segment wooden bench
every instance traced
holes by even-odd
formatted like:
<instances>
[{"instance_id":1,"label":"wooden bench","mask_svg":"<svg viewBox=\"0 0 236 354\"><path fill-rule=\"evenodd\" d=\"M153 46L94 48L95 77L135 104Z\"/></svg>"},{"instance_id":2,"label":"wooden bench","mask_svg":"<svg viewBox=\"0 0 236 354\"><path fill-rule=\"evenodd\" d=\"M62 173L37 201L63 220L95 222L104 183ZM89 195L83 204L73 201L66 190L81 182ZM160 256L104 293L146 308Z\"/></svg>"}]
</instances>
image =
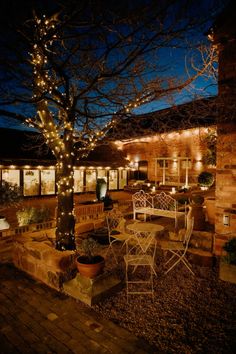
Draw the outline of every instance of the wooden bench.
<instances>
[{"instance_id":1,"label":"wooden bench","mask_svg":"<svg viewBox=\"0 0 236 354\"><path fill-rule=\"evenodd\" d=\"M141 190L135 193L132 198L133 204L133 219L136 219L136 213L140 213L144 214L145 221L146 219L146 215L158 216L162 217L175 218L175 228L177 228L178 223L178 219L186 216L186 209L184 212L178 210L178 202L173 198L169 195L164 192L159 193L153 197L148 193Z\"/></svg>"}]
</instances>

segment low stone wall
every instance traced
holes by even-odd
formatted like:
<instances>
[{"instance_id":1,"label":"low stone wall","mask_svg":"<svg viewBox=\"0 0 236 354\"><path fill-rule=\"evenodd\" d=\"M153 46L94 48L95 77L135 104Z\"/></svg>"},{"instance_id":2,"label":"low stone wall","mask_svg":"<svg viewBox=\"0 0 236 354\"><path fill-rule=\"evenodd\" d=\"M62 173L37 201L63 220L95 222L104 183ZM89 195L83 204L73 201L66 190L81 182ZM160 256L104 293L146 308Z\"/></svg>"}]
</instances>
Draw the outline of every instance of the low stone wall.
<instances>
[{"instance_id":1,"label":"low stone wall","mask_svg":"<svg viewBox=\"0 0 236 354\"><path fill-rule=\"evenodd\" d=\"M12 263L18 268L51 287L57 290L61 290L64 282L65 282L75 277L77 271L74 262L76 254L76 251L66 251L62 252L55 249L55 221L45 223L28 225L3 231L0 234L0 263L4 263L7 262ZM88 233L103 225L103 219L97 219L89 222L77 223L75 227L75 233L77 238L83 238Z\"/></svg>"},{"instance_id":2,"label":"low stone wall","mask_svg":"<svg viewBox=\"0 0 236 354\"><path fill-rule=\"evenodd\" d=\"M190 244L188 249L188 253L190 257L191 261L191 263L193 263L197 264L201 266L212 267L214 264L215 255L214 254L214 233L212 232L200 231L193 231L193 233L190 240Z\"/></svg>"},{"instance_id":3,"label":"low stone wall","mask_svg":"<svg viewBox=\"0 0 236 354\"><path fill-rule=\"evenodd\" d=\"M90 220L96 220L100 218L102 218L104 211L104 203L102 202L97 202L99 203L83 204L77 204L75 207L75 212L76 222L82 222Z\"/></svg>"},{"instance_id":4,"label":"low stone wall","mask_svg":"<svg viewBox=\"0 0 236 354\"><path fill-rule=\"evenodd\" d=\"M55 230L55 224L56 224L55 220L51 220L46 222L36 224L32 224L8 229L0 232L0 263L11 263L12 261L12 256L13 238L16 236L20 236L24 234L29 234L34 233L40 230L48 229Z\"/></svg>"},{"instance_id":5,"label":"low stone wall","mask_svg":"<svg viewBox=\"0 0 236 354\"><path fill-rule=\"evenodd\" d=\"M13 240L13 248L12 252L14 265L18 268L22 270L51 287L57 290L61 290L64 282L73 278L76 274L75 261L74 263L75 256L75 252L71 251L66 251L62 252L55 249L53 244L45 237L45 232L41 232L36 236L39 240L37 242L34 234L32 239L29 235L25 236L17 237Z\"/></svg>"}]
</instances>

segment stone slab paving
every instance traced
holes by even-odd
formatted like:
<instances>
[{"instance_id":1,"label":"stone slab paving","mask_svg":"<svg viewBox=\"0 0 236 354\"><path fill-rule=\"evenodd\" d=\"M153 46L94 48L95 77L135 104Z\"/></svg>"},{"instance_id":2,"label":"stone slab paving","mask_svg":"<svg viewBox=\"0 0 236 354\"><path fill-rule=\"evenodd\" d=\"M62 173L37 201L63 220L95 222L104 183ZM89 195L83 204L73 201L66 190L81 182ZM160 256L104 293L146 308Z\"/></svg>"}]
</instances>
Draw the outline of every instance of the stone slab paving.
<instances>
[{"instance_id":1,"label":"stone slab paving","mask_svg":"<svg viewBox=\"0 0 236 354\"><path fill-rule=\"evenodd\" d=\"M67 353L90 354L105 353L124 354L128 353L143 354L151 354L156 352L149 345L126 330L109 321L102 318L95 312L83 303L56 291L31 278L11 265L10 264L0 265L0 354L29 353L43 353L50 354L55 353L62 354Z\"/></svg>"}]
</instances>

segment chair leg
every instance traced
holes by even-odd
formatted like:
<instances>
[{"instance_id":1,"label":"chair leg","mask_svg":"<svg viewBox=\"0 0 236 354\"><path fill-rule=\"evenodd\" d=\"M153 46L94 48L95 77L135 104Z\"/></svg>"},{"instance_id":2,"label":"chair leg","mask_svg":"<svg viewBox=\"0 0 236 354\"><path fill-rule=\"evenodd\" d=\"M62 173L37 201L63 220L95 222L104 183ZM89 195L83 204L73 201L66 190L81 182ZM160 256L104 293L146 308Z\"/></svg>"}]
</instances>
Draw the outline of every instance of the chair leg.
<instances>
[{"instance_id":1,"label":"chair leg","mask_svg":"<svg viewBox=\"0 0 236 354\"><path fill-rule=\"evenodd\" d=\"M108 248L106 253L106 257L108 253L110 249L111 249L113 256L116 262L117 265L118 263L118 261L115 253L113 249L112 243L111 243Z\"/></svg>"},{"instance_id":2,"label":"chair leg","mask_svg":"<svg viewBox=\"0 0 236 354\"><path fill-rule=\"evenodd\" d=\"M172 265L165 273L166 274L172 269L180 262L184 262L183 263L194 276L194 273L191 268L191 266L187 259L186 260L185 256L180 256L176 254L171 257L173 260L174 256L178 257L178 258Z\"/></svg>"}]
</instances>

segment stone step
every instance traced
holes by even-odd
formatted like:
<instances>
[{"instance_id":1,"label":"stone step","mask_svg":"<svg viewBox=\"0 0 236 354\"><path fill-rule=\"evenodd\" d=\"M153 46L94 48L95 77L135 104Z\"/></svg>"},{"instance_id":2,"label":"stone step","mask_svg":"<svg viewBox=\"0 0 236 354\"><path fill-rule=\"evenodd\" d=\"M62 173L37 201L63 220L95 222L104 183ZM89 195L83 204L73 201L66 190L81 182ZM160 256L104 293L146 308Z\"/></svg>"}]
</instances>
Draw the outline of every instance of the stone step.
<instances>
[{"instance_id":1,"label":"stone step","mask_svg":"<svg viewBox=\"0 0 236 354\"><path fill-rule=\"evenodd\" d=\"M215 258L212 252L203 250L202 249L192 248L188 248L188 253L191 263L206 267L211 267L214 265L215 259Z\"/></svg>"}]
</instances>

